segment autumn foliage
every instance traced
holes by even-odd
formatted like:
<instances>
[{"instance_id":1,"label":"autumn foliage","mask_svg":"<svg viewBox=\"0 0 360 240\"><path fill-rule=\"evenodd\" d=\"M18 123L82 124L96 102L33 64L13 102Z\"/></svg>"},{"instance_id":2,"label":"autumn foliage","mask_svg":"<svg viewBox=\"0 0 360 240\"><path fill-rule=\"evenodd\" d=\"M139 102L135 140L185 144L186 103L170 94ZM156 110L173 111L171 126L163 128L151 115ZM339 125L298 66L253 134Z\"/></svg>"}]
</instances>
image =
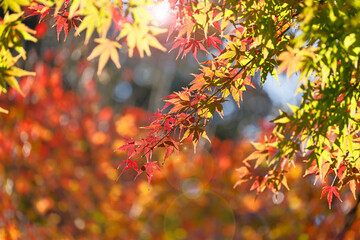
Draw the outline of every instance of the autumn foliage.
<instances>
[{"instance_id":1,"label":"autumn foliage","mask_svg":"<svg viewBox=\"0 0 360 240\"><path fill-rule=\"evenodd\" d=\"M215 152L221 143L209 136L207 128L214 116L224 117L224 103L233 100L239 107L246 99L245 94L256 88L255 79L258 75L261 86L267 81L278 79L278 75L286 71L287 79L296 75L298 83L297 93L301 95L301 104L283 109L271 122L271 126L262 129L252 149L243 142L239 143L248 152L247 156L235 162L224 156L219 160L217 172L233 170L228 184L240 189L244 184L258 195L268 189L272 192L275 204L286 189L290 189L291 173L301 170L305 179L310 175L319 192L317 199L325 196L330 210L337 198L341 203L350 194L356 206L333 235L342 238L347 234L354 238L355 234L346 232L351 228L359 201L356 187L359 183L360 131L359 126L360 110L359 71L360 37L359 26L360 6L356 1L291 0L287 1L200 1L192 0L166 1L171 19L166 30L151 14L152 6L161 3L148 0L113 1L43 0L3 0L1 6L4 13L0 23L0 90L9 101L1 101L4 129L0 133L2 162L4 209L18 208L33 221L42 223L45 215L52 218L46 229L34 227L45 237L64 237L51 227L61 226L70 238L76 236L95 238L105 235L109 239L120 235L133 237L139 226L123 233L105 227L126 224L132 220L109 212L118 211L118 197L125 194L133 197L129 202L134 208L134 195L140 185L148 191L153 186L152 181L163 174L171 176L172 162L192 145L194 155L203 158L204 142ZM110 59L119 70L121 66L120 51L126 51L129 58L151 56L154 50L167 51L161 39L167 38L170 45L169 52L177 51L176 59L192 56L200 66L189 85L163 97L164 106L151 116L136 108L124 112L116 117L110 107L101 108L93 77L82 78L81 95L66 91L61 87L63 66L48 58L49 63L38 62L32 67L27 66L26 42L34 44L45 35L48 26L55 29L57 40L66 40L71 32L88 46L93 46L86 60L97 60L97 76L101 75ZM11 219L15 216L3 214L5 229L0 235L15 239L25 233L32 237L32 226L17 226ZM126 190L115 184L113 186L99 183L104 179L108 181L122 180L126 176L147 179L146 183L136 181ZM197 236L193 227L185 222L178 232L165 232L166 237L172 239ZM72 200L87 206L79 211L79 216L89 214L94 218L78 217L74 219L73 225L61 222L63 217L76 209ZM214 228L213 235L234 236L231 220L224 233ZM36 17L40 20L34 30L24 24L24 20ZM165 225L180 224L180 220L164 218ZM19 200L13 203L10 197L15 188ZM132 125L121 119L128 114L133 121ZM13 161L20 174L16 175L12 168ZM182 190L186 196L186 183L182 183ZM259 237L271 235L267 229ZM25 212L33 205L36 211ZM95 205L98 201L102 206L100 211ZM69 199L64 191L73 192ZM315 232L304 227L300 231ZM291 208L295 211L299 205L294 204ZM142 131L136 129L141 121ZM83 213L86 208L95 211ZM85 198L89 193L95 196Z\"/></svg>"}]
</instances>

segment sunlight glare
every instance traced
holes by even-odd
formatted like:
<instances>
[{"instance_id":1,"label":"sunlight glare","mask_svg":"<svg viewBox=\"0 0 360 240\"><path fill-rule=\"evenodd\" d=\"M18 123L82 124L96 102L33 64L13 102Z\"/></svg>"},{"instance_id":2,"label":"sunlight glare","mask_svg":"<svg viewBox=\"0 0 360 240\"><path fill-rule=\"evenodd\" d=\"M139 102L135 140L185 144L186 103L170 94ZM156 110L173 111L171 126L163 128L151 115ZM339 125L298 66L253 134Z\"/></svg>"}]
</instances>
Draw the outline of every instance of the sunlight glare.
<instances>
[{"instance_id":1,"label":"sunlight glare","mask_svg":"<svg viewBox=\"0 0 360 240\"><path fill-rule=\"evenodd\" d=\"M167 1L163 1L152 8L151 12L155 20L161 25L165 25L169 24L170 16L171 18L170 10L170 6L168 2Z\"/></svg>"}]
</instances>

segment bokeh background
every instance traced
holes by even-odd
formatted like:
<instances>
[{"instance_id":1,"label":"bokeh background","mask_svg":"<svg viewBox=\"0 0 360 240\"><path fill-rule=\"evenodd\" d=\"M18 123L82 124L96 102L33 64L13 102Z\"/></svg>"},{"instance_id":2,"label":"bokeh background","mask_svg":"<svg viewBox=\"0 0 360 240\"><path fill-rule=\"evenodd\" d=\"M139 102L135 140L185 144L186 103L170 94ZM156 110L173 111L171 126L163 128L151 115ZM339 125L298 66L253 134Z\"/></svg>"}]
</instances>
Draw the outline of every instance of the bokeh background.
<instances>
[{"instance_id":1,"label":"bokeh background","mask_svg":"<svg viewBox=\"0 0 360 240\"><path fill-rule=\"evenodd\" d=\"M163 106L161 98L188 85L192 78L190 74L197 72L198 64L192 56L176 60L177 52L152 51L152 56L141 59L137 56L128 59L126 48L120 49L121 70L109 62L100 76L96 75L97 62L85 60L94 46L84 46L83 36L75 38L70 33L66 42L56 40L56 32L51 28L52 22L38 24L36 17L25 20L27 24L38 31L39 43L25 43L29 59L22 63L24 68L37 72L36 77L26 77L19 80L26 97L22 97L14 91L0 97L0 106L9 109L9 115L0 115L0 239L253 239L337 239L343 232L346 239L358 239L360 222L357 218L351 226L345 225L351 215L357 217L357 209L351 211L356 202L350 192L342 192L342 203L335 200L330 211L326 199L320 199L321 182L314 183L314 177L306 176L299 157L297 165L288 172L289 191L283 188L276 197L270 191L259 195L250 191L251 183L232 188L237 179L236 169L253 150L250 141L260 139L271 131L272 126L268 121L277 114L278 109L287 110L287 102L298 104L300 95L295 97L296 77L288 80L280 74L281 86L270 77L263 87L257 74L253 80L255 87L244 94L244 101L239 109L231 97L224 105L225 118L215 117L207 130L212 139L212 143L201 142L198 152L194 154L191 144L181 146L179 155L173 154L155 175L149 189L144 174L134 182L135 172L127 171L119 177L122 169L116 169L120 162L126 158L126 152L113 152L116 148L125 143L121 137L140 138L147 133L139 127L149 124L152 113ZM159 39L169 50L172 42L166 42L166 34ZM153 159L163 159L164 152L156 151ZM203 55L199 59L205 60L208 56Z\"/></svg>"}]
</instances>

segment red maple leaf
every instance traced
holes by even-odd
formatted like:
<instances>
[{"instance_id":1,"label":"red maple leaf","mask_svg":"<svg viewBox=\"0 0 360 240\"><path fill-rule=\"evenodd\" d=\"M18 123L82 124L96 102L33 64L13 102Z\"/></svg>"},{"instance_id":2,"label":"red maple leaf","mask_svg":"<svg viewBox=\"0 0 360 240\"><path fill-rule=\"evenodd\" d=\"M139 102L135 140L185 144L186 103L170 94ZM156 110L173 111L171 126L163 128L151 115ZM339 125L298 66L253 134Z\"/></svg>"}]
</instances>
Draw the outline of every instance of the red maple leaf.
<instances>
[{"instance_id":1,"label":"red maple leaf","mask_svg":"<svg viewBox=\"0 0 360 240\"><path fill-rule=\"evenodd\" d=\"M35 11L30 14L31 15L29 15L25 17L29 17L37 15L41 15L40 18L39 22L41 22L45 16L49 14L50 8L46 7L43 5L36 5L38 6L33 6L28 8ZM45 7L45 11L44 9Z\"/></svg>"},{"instance_id":2,"label":"red maple leaf","mask_svg":"<svg viewBox=\"0 0 360 240\"><path fill-rule=\"evenodd\" d=\"M196 40L192 38L189 39L181 37L178 37L177 40L169 52L179 47L180 47L179 50L177 58L180 56L181 52L183 52L182 57L182 58L187 55L191 50L193 54L193 55L197 61L198 62L199 62L197 58L198 50L199 49L209 54L209 53L206 49L201 42L203 40Z\"/></svg>"},{"instance_id":3,"label":"red maple leaf","mask_svg":"<svg viewBox=\"0 0 360 240\"><path fill-rule=\"evenodd\" d=\"M128 160L124 160L118 165L117 169L119 169L120 168L122 164L127 164L121 173L120 176L124 173L123 172L127 170L132 168L138 172L139 170L138 171L138 166L136 161L132 161L131 159L126 159Z\"/></svg>"},{"instance_id":4,"label":"red maple leaf","mask_svg":"<svg viewBox=\"0 0 360 240\"><path fill-rule=\"evenodd\" d=\"M128 151L128 159L129 159L135 155L136 155L137 151L136 153L136 145L134 140L133 139L129 139L124 137L123 138L127 144L125 145L123 145L113 151Z\"/></svg>"},{"instance_id":5,"label":"red maple leaf","mask_svg":"<svg viewBox=\"0 0 360 240\"><path fill-rule=\"evenodd\" d=\"M135 179L143 172L145 171L147 176L148 182L148 189L149 189L152 178L154 174L154 170L159 171L160 171L160 167L158 165L157 161L151 161L153 162L149 162L145 163L143 167L139 170L137 175L136 175Z\"/></svg>"},{"instance_id":6,"label":"red maple leaf","mask_svg":"<svg viewBox=\"0 0 360 240\"><path fill-rule=\"evenodd\" d=\"M220 51L221 50L219 46L219 45L223 45L223 43L218 37L214 36L215 34L212 35L207 37L206 40L207 44L207 48L210 48L208 47L212 46L216 48Z\"/></svg>"},{"instance_id":7,"label":"red maple leaf","mask_svg":"<svg viewBox=\"0 0 360 240\"><path fill-rule=\"evenodd\" d=\"M70 29L73 27L76 29L78 28L78 20L80 20L81 19L77 16L72 17L74 18L68 19L68 17L69 13L64 11L63 12L59 12L55 18L55 24L51 27L57 26L57 38L59 41L60 32L64 29L65 37L64 41L66 41L67 36Z\"/></svg>"},{"instance_id":8,"label":"red maple leaf","mask_svg":"<svg viewBox=\"0 0 360 240\"><path fill-rule=\"evenodd\" d=\"M166 133L170 133L168 132L172 131L174 125L176 121L176 118L175 118L171 116L169 118L165 119L163 124L164 126L164 132Z\"/></svg>"},{"instance_id":9,"label":"red maple leaf","mask_svg":"<svg viewBox=\"0 0 360 240\"><path fill-rule=\"evenodd\" d=\"M327 197L327 198L329 205L329 209L331 209L331 205L333 197L334 194L342 203L342 201L339 194L337 189L339 188L335 186L326 186L324 187L323 188L323 192L322 190L321 198L323 197L326 192L328 192Z\"/></svg>"}]
</instances>

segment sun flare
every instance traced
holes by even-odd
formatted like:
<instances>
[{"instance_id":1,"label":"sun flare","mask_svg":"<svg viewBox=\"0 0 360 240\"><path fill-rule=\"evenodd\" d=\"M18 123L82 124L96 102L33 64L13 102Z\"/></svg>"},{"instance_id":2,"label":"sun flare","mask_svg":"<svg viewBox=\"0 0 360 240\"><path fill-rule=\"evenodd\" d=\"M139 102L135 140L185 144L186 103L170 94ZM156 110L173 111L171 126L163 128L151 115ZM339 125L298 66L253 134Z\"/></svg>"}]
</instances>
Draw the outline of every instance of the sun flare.
<instances>
[{"instance_id":1,"label":"sun flare","mask_svg":"<svg viewBox=\"0 0 360 240\"><path fill-rule=\"evenodd\" d=\"M161 25L165 25L170 24L170 20L171 16L170 11L170 6L168 2L164 1L154 6L151 10L151 12L155 21L156 21Z\"/></svg>"}]
</instances>

